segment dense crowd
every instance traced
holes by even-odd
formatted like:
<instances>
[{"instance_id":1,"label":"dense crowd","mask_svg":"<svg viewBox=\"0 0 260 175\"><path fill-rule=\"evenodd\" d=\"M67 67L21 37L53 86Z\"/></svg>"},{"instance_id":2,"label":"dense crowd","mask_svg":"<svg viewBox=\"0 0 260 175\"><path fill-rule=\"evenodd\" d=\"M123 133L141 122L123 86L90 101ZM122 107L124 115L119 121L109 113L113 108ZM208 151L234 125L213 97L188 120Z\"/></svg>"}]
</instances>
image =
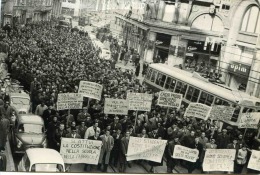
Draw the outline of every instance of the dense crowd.
<instances>
[{"instance_id":1,"label":"dense crowd","mask_svg":"<svg viewBox=\"0 0 260 175\"><path fill-rule=\"evenodd\" d=\"M100 156L98 170L103 166L103 171L106 172L108 164L112 164L116 167L119 167L120 172L125 172L127 164L130 168L132 163L126 161L128 144L130 136L168 140L167 146L161 163L148 162L151 166L151 173L156 166L161 166L164 159L167 161L167 172L172 174L173 168L177 165L181 165L187 168L190 174L196 169L201 169L204 154L206 149L237 149L237 154L235 165L235 173L241 173L243 167L249 159L250 153L250 149L260 149L260 146L254 144L255 132L247 132L249 137L244 137L242 132L234 127L221 128L218 121L205 120L199 120L190 116L184 116L185 109L183 105L179 110L163 108L155 105L159 94L144 86L142 86L133 71L129 70L124 71L114 66L110 60L103 60L98 57L100 50L94 47L87 33L83 32L74 32L67 28L57 28L55 23L49 22L34 23L27 24L23 27L19 27L2 38L2 42L8 45L8 57L6 61L10 70L12 78L19 80L30 93L34 113L43 117L47 130L48 146L59 151L61 142L61 137L78 138L101 140L103 144ZM110 98L125 99L127 92L149 93L153 95L152 108L150 112L143 112L129 111L128 115L108 115L103 113L104 102L105 98ZM55 108L58 93L66 93L73 92L77 93L80 80L95 82L103 85L103 90L101 100L92 100L85 98L82 110L58 111ZM199 159L194 163L173 159L172 155L175 145L181 145L199 150ZM122 46L120 54L118 44L113 40L111 46L115 58L124 59L124 54L128 53L133 56L136 51L127 51L127 46ZM93 166L86 165L85 168L87 170ZM136 126L135 119L137 115Z\"/></svg>"}]
</instances>

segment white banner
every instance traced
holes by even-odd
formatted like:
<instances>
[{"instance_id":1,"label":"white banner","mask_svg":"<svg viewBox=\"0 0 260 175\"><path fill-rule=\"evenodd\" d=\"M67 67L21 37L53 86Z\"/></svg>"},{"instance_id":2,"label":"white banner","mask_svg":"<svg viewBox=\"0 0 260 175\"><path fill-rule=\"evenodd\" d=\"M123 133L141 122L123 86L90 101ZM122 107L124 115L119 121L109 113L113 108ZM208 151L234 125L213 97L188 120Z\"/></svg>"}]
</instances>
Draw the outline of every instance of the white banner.
<instances>
[{"instance_id":1,"label":"white banner","mask_svg":"<svg viewBox=\"0 0 260 175\"><path fill-rule=\"evenodd\" d=\"M84 163L89 164L97 165L98 164L99 156L100 154L102 141L88 140L84 139L64 138L62 138L61 143L60 153L63 158L64 162L70 164Z\"/></svg>"},{"instance_id":2,"label":"white banner","mask_svg":"<svg viewBox=\"0 0 260 175\"><path fill-rule=\"evenodd\" d=\"M234 112L235 108L230 106L217 105L213 105L209 115L209 118L221 120L220 121L226 122L231 121L232 116Z\"/></svg>"},{"instance_id":3,"label":"white banner","mask_svg":"<svg viewBox=\"0 0 260 175\"><path fill-rule=\"evenodd\" d=\"M83 96L82 94L74 93L60 93L62 94L58 94L57 105L57 110L75 109L81 109L82 107L83 100Z\"/></svg>"},{"instance_id":4,"label":"white banner","mask_svg":"<svg viewBox=\"0 0 260 175\"><path fill-rule=\"evenodd\" d=\"M189 148L179 145L175 145L173 154L173 158L178 159L186 160L187 161L192 162L196 162L199 154L199 151L197 149L193 149Z\"/></svg>"},{"instance_id":5,"label":"white banner","mask_svg":"<svg viewBox=\"0 0 260 175\"><path fill-rule=\"evenodd\" d=\"M152 94L140 93L132 93L128 92L127 95L128 104L129 108L128 108L129 110L144 111L149 111L151 110L152 98L153 98Z\"/></svg>"},{"instance_id":6,"label":"white banner","mask_svg":"<svg viewBox=\"0 0 260 175\"><path fill-rule=\"evenodd\" d=\"M101 99L101 95L103 86L99 84L93 82L85 81L80 81L78 92L78 93L82 93L84 97L88 97L94 99L100 100Z\"/></svg>"},{"instance_id":7,"label":"white banner","mask_svg":"<svg viewBox=\"0 0 260 175\"><path fill-rule=\"evenodd\" d=\"M186 116L199 118L205 120L207 120L208 117L211 109L211 107L200 103L190 103L186 110L184 115Z\"/></svg>"},{"instance_id":8,"label":"white banner","mask_svg":"<svg viewBox=\"0 0 260 175\"><path fill-rule=\"evenodd\" d=\"M255 170L260 171L260 151L252 150L252 152L247 168Z\"/></svg>"},{"instance_id":9,"label":"white banner","mask_svg":"<svg viewBox=\"0 0 260 175\"><path fill-rule=\"evenodd\" d=\"M127 161L143 159L144 160L149 160L151 161L160 163L162 159L164 152L166 146L167 140L151 139L147 138L131 137L130 137L127 154Z\"/></svg>"},{"instance_id":10,"label":"white banner","mask_svg":"<svg viewBox=\"0 0 260 175\"><path fill-rule=\"evenodd\" d=\"M157 104L158 105L160 106L171 107L179 109L181 105L182 99L182 94L179 94L171 92L161 91L159 94L159 96Z\"/></svg>"},{"instance_id":11,"label":"white banner","mask_svg":"<svg viewBox=\"0 0 260 175\"><path fill-rule=\"evenodd\" d=\"M117 99L105 98L104 113L107 114L112 114L123 115L127 115L128 113L128 101L123 99Z\"/></svg>"},{"instance_id":12,"label":"white banner","mask_svg":"<svg viewBox=\"0 0 260 175\"><path fill-rule=\"evenodd\" d=\"M234 149L207 149L205 155L203 163L203 171L224 171L233 172L234 170L234 163L236 152L236 150Z\"/></svg>"},{"instance_id":13,"label":"white banner","mask_svg":"<svg viewBox=\"0 0 260 175\"><path fill-rule=\"evenodd\" d=\"M250 128L257 129L258 127L260 117L260 113L258 112L253 112L251 113L243 113L241 116L239 124L239 128Z\"/></svg>"}]
</instances>

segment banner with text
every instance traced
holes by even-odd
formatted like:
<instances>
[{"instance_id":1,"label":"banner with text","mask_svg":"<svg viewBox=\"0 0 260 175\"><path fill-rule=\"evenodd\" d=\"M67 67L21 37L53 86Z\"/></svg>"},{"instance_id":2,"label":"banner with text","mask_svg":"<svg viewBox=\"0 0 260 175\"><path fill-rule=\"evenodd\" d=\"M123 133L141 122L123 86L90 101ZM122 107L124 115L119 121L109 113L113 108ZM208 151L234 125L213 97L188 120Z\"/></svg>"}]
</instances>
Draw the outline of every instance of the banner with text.
<instances>
[{"instance_id":1,"label":"banner with text","mask_svg":"<svg viewBox=\"0 0 260 175\"><path fill-rule=\"evenodd\" d=\"M236 150L234 149L207 149L205 155L203 163L203 171L224 171L233 172L235 155L236 154Z\"/></svg>"},{"instance_id":2,"label":"banner with text","mask_svg":"<svg viewBox=\"0 0 260 175\"><path fill-rule=\"evenodd\" d=\"M158 105L160 106L171 107L179 109L181 105L182 99L182 94L179 94L171 92L161 91L159 94L159 96L157 104Z\"/></svg>"},{"instance_id":3,"label":"banner with text","mask_svg":"<svg viewBox=\"0 0 260 175\"><path fill-rule=\"evenodd\" d=\"M60 93L62 94L58 94L57 105L57 110L75 109L81 109L82 107L83 100L83 96L82 94L74 93Z\"/></svg>"},{"instance_id":4,"label":"banner with text","mask_svg":"<svg viewBox=\"0 0 260 175\"><path fill-rule=\"evenodd\" d=\"M232 116L234 112L235 108L230 106L216 105L214 107L213 105L209 115L209 118L213 119L217 119L221 121L226 122L231 121Z\"/></svg>"},{"instance_id":5,"label":"banner with text","mask_svg":"<svg viewBox=\"0 0 260 175\"><path fill-rule=\"evenodd\" d=\"M178 159L186 160L187 161L192 162L196 162L197 158L198 158L199 152L197 149L192 149L179 145L175 145L173 154L173 158Z\"/></svg>"},{"instance_id":6,"label":"banner with text","mask_svg":"<svg viewBox=\"0 0 260 175\"><path fill-rule=\"evenodd\" d=\"M149 111L151 110L152 98L153 98L152 94L140 93L134 93L128 92L127 95L128 105L128 109L130 110L145 111Z\"/></svg>"},{"instance_id":7,"label":"banner with text","mask_svg":"<svg viewBox=\"0 0 260 175\"><path fill-rule=\"evenodd\" d=\"M85 81L80 81L78 92L78 93L82 93L84 97L88 97L94 99L100 100L101 99L101 95L103 86L99 84L93 82Z\"/></svg>"},{"instance_id":8,"label":"banner with text","mask_svg":"<svg viewBox=\"0 0 260 175\"><path fill-rule=\"evenodd\" d=\"M255 170L260 171L260 151L252 150L252 152L247 168Z\"/></svg>"},{"instance_id":9,"label":"banner with text","mask_svg":"<svg viewBox=\"0 0 260 175\"><path fill-rule=\"evenodd\" d=\"M65 163L73 164L82 163L97 165L98 163L101 147L102 141L88 140L84 139L64 138L62 138L61 143L60 153Z\"/></svg>"},{"instance_id":10,"label":"banner with text","mask_svg":"<svg viewBox=\"0 0 260 175\"><path fill-rule=\"evenodd\" d=\"M241 116L239 124L239 128L250 128L257 129L258 127L260 117L260 113L258 112L253 112L251 113L243 113Z\"/></svg>"},{"instance_id":11,"label":"banner with text","mask_svg":"<svg viewBox=\"0 0 260 175\"><path fill-rule=\"evenodd\" d=\"M112 114L123 115L127 115L128 113L128 101L123 99L117 99L105 98L104 113L107 114Z\"/></svg>"},{"instance_id":12,"label":"banner with text","mask_svg":"<svg viewBox=\"0 0 260 175\"><path fill-rule=\"evenodd\" d=\"M207 120L208 117L211 109L211 107L200 103L190 103L186 110L184 115L186 116L190 116L198 118L205 120Z\"/></svg>"},{"instance_id":13,"label":"banner with text","mask_svg":"<svg viewBox=\"0 0 260 175\"><path fill-rule=\"evenodd\" d=\"M144 160L149 160L151 161L160 163L162 159L164 152L166 146L167 140L151 139L147 138L131 137L130 137L127 154L127 161L143 159Z\"/></svg>"}]
</instances>

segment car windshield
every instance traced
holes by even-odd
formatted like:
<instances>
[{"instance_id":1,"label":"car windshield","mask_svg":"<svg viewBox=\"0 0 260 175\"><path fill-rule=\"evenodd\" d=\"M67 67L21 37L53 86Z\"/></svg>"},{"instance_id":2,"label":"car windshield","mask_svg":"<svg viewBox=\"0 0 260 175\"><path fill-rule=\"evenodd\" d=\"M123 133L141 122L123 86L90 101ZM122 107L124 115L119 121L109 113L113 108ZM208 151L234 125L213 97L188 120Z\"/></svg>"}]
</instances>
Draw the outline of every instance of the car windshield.
<instances>
[{"instance_id":1,"label":"car windshield","mask_svg":"<svg viewBox=\"0 0 260 175\"><path fill-rule=\"evenodd\" d=\"M12 97L11 100L13 104L17 104L28 105L30 104L30 100L26 98L16 97Z\"/></svg>"},{"instance_id":2,"label":"car windshield","mask_svg":"<svg viewBox=\"0 0 260 175\"><path fill-rule=\"evenodd\" d=\"M44 127L42 125L32 124L20 124L18 128L18 131L21 133L31 133L42 134L44 131Z\"/></svg>"},{"instance_id":3,"label":"car windshield","mask_svg":"<svg viewBox=\"0 0 260 175\"><path fill-rule=\"evenodd\" d=\"M34 172L64 172L64 169L62 165L60 164L50 163L52 164L45 163L47 164L36 164L32 165L31 171Z\"/></svg>"}]
</instances>

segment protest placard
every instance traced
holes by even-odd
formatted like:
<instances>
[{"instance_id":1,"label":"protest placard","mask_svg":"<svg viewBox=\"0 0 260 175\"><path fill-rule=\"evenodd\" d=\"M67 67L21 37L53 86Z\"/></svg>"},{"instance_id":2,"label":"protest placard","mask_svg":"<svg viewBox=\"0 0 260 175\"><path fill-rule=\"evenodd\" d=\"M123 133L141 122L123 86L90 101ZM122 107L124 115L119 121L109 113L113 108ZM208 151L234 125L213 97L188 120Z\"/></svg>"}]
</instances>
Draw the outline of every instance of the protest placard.
<instances>
[{"instance_id":1,"label":"protest placard","mask_svg":"<svg viewBox=\"0 0 260 175\"><path fill-rule=\"evenodd\" d=\"M260 113L258 112L253 112L251 113L242 113L239 124L239 128L250 128L257 129L258 127L258 125L260 117Z\"/></svg>"},{"instance_id":2,"label":"protest placard","mask_svg":"<svg viewBox=\"0 0 260 175\"><path fill-rule=\"evenodd\" d=\"M84 97L88 97L94 99L100 100L101 99L101 95L103 86L99 84L93 82L85 81L80 81L78 92L78 93L82 93Z\"/></svg>"},{"instance_id":3,"label":"protest placard","mask_svg":"<svg viewBox=\"0 0 260 175\"><path fill-rule=\"evenodd\" d=\"M260 151L252 150L252 153L249 161L248 166L247 168L255 170L260 171Z\"/></svg>"},{"instance_id":4,"label":"protest placard","mask_svg":"<svg viewBox=\"0 0 260 175\"><path fill-rule=\"evenodd\" d=\"M234 161L236 153L236 150L234 149L207 149L205 155L203 163L203 171L224 171L233 172L234 170Z\"/></svg>"},{"instance_id":5,"label":"protest placard","mask_svg":"<svg viewBox=\"0 0 260 175\"><path fill-rule=\"evenodd\" d=\"M62 138L61 143L60 153L65 163L73 164L80 163L92 164L96 165L98 164L99 156L100 154L102 141L90 140L82 139L66 138Z\"/></svg>"},{"instance_id":6,"label":"protest placard","mask_svg":"<svg viewBox=\"0 0 260 175\"><path fill-rule=\"evenodd\" d=\"M123 115L127 115L128 113L128 101L123 99L117 99L105 98L104 113L107 114L112 114Z\"/></svg>"},{"instance_id":7,"label":"protest placard","mask_svg":"<svg viewBox=\"0 0 260 175\"><path fill-rule=\"evenodd\" d=\"M175 145L173 154L173 158L178 159L186 160L187 161L192 162L196 162L197 158L198 158L199 152L197 149L192 149L179 145Z\"/></svg>"},{"instance_id":8,"label":"protest placard","mask_svg":"<svg viewBox=\"0 0 260 175\"><path fill-rule=\"evenodd\" d=\"M190 117L190 116L198 118L205 120L207 120L208 117L211 109L211 107L200 103L190 103L186 110L184 115Z\"/></svg>"},{"instance_id":9,"label":"protest placard","mask_svg":"<svg viewBox=\"0 0 260 175\"><path fill-rule=\"evenodd\" d=\"M83 96L82 94L74 93L60 93L62 94L58 94L57 105L57 110L76 109L80 109L82 108Z\"/></svg>"},{"instance_id":10,"label":"protest placard","mask_svg":"<svg viewBox=\"0 0 260 175\"><path fill-rule=\"evenodd\" d=\"M222 121L225 122L231 121L232 116L234 112L235 108L230 106L217 105L213 105L209 115L209 118Z\"/></svg>"},{"instance_id":11,"label":"protest placard","mask_svg":"<svg viewBox=\"0 0 260 175\"><path fill-rule=\"evenodd\" d=\"M159 96L157 104L158 105L160 106L171 107L179 109L181 105L182 99L182 94L179 94L171 92L161 91L159 94Z\"/></svg>"},{"instance_id":12,"label":"protest placard","mask_svg":"<svg viewBox=\"0 0 260 175\"><path fill-rule=\"evenodd\" d=\"M134 137L130 137L127 154L127 161L143 159L141 160L148 160L156 162L161 162L163 156L167 141L165 140L154 139L144 138Z\"/></svg>"},{"instance_id":13,"label":"protest placard","mask_svg":"<svg viewBox=\"0 0 260 175\"><path fill-rule=\"evenodd\" d=\"M129 110L146 111L150 111L151 109L152 99L152 97L153 99L152 94L140 93L134 93L128 92L127 95L128 104L128 108Z\"/></svg>"}]
</instances>

